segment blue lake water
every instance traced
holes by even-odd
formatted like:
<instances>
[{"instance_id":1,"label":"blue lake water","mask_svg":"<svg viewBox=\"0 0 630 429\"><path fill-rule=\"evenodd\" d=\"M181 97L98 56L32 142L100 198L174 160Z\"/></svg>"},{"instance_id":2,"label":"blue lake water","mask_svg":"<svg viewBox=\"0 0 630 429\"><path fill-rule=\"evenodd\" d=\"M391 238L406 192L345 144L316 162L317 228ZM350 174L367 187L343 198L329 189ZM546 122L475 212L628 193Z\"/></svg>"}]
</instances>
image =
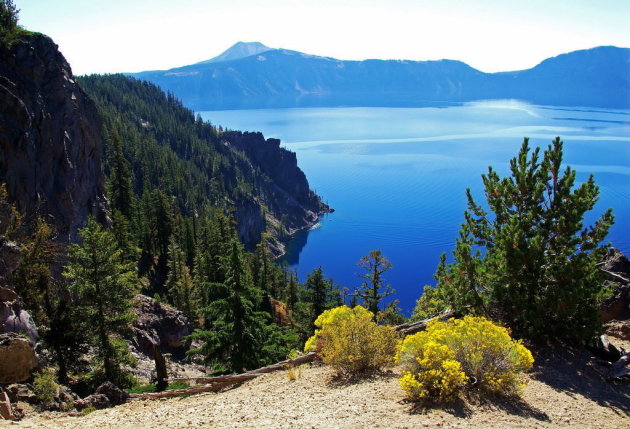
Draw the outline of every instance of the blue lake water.
<instances>
[{"instance_id":1,"label":"blue lake water","mask_svg":"<svg viewBox=\"0 0 630 429\"><path fill-rule=\"evenodd\" d=\"M299 165L306 174L312 188L336 211L324 217L317 228L298 236L290 245L286 259L297 268L302 279L316 267L322 266L326 275L342 286L353 288L361 283L357 261L371 250L380 249L395 266L384 277L397 291L395 297L407 314L412 309L425 284L434 284L433 275L441 253L451 251L466 207L465 188L470 187L478 203L483 201L482 175L490 164L502 175L508 174L509 160L517 154L524 137L530 137L530 145L546 147L556 135L564 140L564 162L577 170L578 181L583 181L592 173L601 189L600 201L587 220L593 222L608 206L613 208L617 220L608 237L614 245L630 256L630 111L581 108L557 108L538 106L508 100L469 103L449 106L413 108L316 108L218 111L199 112L204 119L228 129L263 132L265 136L279 138L285 147L297 153Z\"/></svg>"}]
</instances>

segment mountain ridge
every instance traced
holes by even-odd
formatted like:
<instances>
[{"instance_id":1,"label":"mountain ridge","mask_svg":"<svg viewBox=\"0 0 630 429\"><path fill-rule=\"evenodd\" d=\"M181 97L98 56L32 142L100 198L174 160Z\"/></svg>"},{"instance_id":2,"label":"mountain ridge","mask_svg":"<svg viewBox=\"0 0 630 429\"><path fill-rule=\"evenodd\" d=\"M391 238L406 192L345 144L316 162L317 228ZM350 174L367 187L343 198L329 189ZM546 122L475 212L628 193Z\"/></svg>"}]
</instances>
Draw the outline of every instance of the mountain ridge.
<instances>
[{"instance_id":1,"label":"mountain ridge","mask_svg":"<svg viewBox=\"0 0 630 429\"><path fill-rule=\"evenodd\" d=\"M369 59L360 61L349 61L317 56L283 49L270 49L261 53L226 61L204 62L162 71L150 71L130 74L138 78L150 81L180 98L184 104L195 110L210 110L256 108L366 106L413 107L438 102L462 102L498 98L515 98L536 104L565 105L618 108L630 108L630 49L611 46L602 46L594 48L569 52L547 59L530 69L509 72L487 73L480 71L461 61L448 59L427 61Z\"/></svg>"},{"instance_id":2,"label":"mountain ridge","mask_svg":"<svg viewBox=\"0 0 630 429\"><path fill-rule=\"evenodd\" d=\"M205 64L209 63L227 61L239 59L267 51L272 49L259 42L245 42L239 41L219 55L210 59L202 61L196 64Z\"/></svg>"}]
</instances>

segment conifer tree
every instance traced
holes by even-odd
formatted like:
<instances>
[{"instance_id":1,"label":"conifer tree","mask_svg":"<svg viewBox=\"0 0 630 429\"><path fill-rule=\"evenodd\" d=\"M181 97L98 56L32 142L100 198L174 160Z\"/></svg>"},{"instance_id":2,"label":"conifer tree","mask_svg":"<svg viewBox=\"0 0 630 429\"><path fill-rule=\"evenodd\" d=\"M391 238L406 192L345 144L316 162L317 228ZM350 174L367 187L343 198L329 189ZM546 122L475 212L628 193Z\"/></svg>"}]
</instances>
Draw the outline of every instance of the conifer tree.
<instances>
[{"instance_id":1,"label":"conifer tree","mask_svg":"<svg viewBox=\"0 0 630 429\"><path fill-rule=\"evenodd\" d=\"M256 247L256 251L253 259L252 270L253 280L256 287L272 297L276 298L278 294L274 290L274 284L272 274L272 261L266 246L268 238L266 234L262 234L260 242Z\"/></svg>"},{"instance_id":2,"label":"conifer tree","mask_svg":"<svg viewBox=\"0 0 630 429\"><path fill-rule=\"evenodd\" d=\"M68 297L67 284L54 279L52 275L52 270L59 261L61 251L55 243L53 229L38 217L33 235L21 246L22 260L13 275L12 282L16 290L33 316L44 344L52 352L52 356L58 366L57 379L62 383L67 383L69 370L77 367L80 362L80 357L86 352L84 335L80 318L76 314L75 307Z\"/></svg>"},{"instance_id":3,"label":"conifer tree","mask_svg":"<svg viewBox=\"0 0 630 429\"><path fill-rule=\"evenodd\" d=\"M0 0L0 43L10 45L17 40L18 20L19 9L17 9L13 1L14 0Z\"/></svg>"},{"instance_id":4,"label":"conifer tree","mask_svg":"<svg viewBox=\"0 0 630 429\"><path fill-rule=\"evenodd\" d=\"M181 278L176 285L177 307L179 309L185 314L190 322L193 326L198 325L196 321L198 316L200 301L200 292L198 284L194 280L193 276L191 275L188 267L184 266L181 274Z\"/></svg>"},{"instance_id":5,"label":"conifer tree","mask_svg":"<svg viewBox=\"0 0 630 429\"><path fill-rule=\"evenodd\" d=\"M251 284L251 279L245 269L242 246L237 240L233 239L230 244L230 253L224 261L226 274L225 289L227 296L209 303L203 312L206 319L211 322L212 329L203 331L197 330L190 338L203 341L203 345L191 353L203 355L207 363L213 365L216 372L240 372L247 368L254 368L261 362L266 329L265 323L269 315L255 310L261 298L260 291Z\"/></svg>"},{"instance_id":6,"label":"conifer tree","mask_svg":"<svg viewBox=\"0 0 630 429\"><path fill-rule=\"evenodd\" d=\"M128 262L137 262L140 254L140 249L136 246L134 238L132 234L130 223L128 219L120 210L114 209L112 212L112 231L113 233L119 248L121 249L124 260Z\"/></svg>"},{"instance_id":7,"label":"conifer tree","mask_svg":"<svg viewBox=\"0 0 630 429\"><path fill-rule=\"evenodd\" d=\"M576 187L576 171L569 167L562 170L563 143L557 137L540 158L539 149L530 150L528 139L524 140L518 155L510 161L510 176L502 178L490 167L487 175L482 175L489 212L475 202L470 191L467 189L468 207L454 254L454 263L447 264L443 256L436 275L440 297L455 309L464 312L485 313L499 318L512 327L518 335L538 339L551 337L573 340L589 339L598 329L598 303L606 292L597 265L605 256L606 246L601 246L614 219L610 208L592 226L584 227L584 214L593 208L598 199L599 190L592 176Z\"/></svg>"},{"instance_id":8,"label":"conifer tree","mask_svg":"<svg viewBox=\"0 0 630 429\"><path fill-rule=\"evenodd\" d=\"M297 303L299 298L299 293L297 273L294 270L289 273L289 280L287 284L284 297L287 307L291 312L295 312Z\"/></svg>"},{"instance_id":9,"label":"conifer tree","mask_svg":"<svg viewBox=\"0 0 630 429\"><path fill-rule=\"evenodd\" d=\"M169 271L165 286L167 290L172 304L186 315L191 323L195 323L199 306L199 290L198 285L193 279L186 264L185 258L185 254L177 244L174 237L173 237L169 246L169 254L168 265Z\"/></svg>"},{"instance_id":10,"label":"conifer tree","mask_svg":"<svg viewBox=\"0 0 630 429\"><path fill-rule=\"evenodd\" d=\"M165 284L166 289L169 295L171 303L177 307L179 299L177 288L180 283L183 276L183 272L185 265L185 257L184 253L178 245L174 236L172 236L168 247L168 275Z\"/></svg>"},{"instance_id":11,"label":"conifer tree","mask_svg":"<svg viewBox=\"0 0 630 429\"><path fill-rule=\"evenodd\" d=\"M361 298L367 309L373 313L375 322L379 313L381 311L379 306L383 298L387 297L395 292L390 285L385 285L382 277L385 272L393 267L391 263L379 250L374 250L367 255L362 257L357 265L366 271L362 276L365 280L356 292L357 296Z\"/></svg>"},{"instance_id":12,"label":"conifer tree","mask_svg":"<svg viewBox=\"0 0 630 429\"><path fill-rule=\"evenodd\" d=\"M310 322L313 323L322 312L328 308L330 300L329 297L329 284L324 277L322 268L318 267L308 274L307 279L304 286L309 296L309 300L311 309L310 316Z\"/></svg>"},{"instance_id":13,"label":"conifer tree","mask_svg":"<svg viewBox=\"0 0 630 429\"><path fill-rule=\"evenodd\" d=\"M89 218L87 226L78 232L83 240L81 245L73 244L68 248L68 263L63 274L71 281L70 288L77 295L83 319L92 322L91 328L85 332L89 342L95 350L97 365L102 368L102 375L98 369L94 375L96 382L100 377L119 385L128 384L128 380L121 370L121 365L132 361L125 338L129 338L134 317L132 310L132 300L137 288L137 278L132 264L124 261L120 250L112 233L102 228L93 218Z\"/></svg>"},{"instance_id":14,"label":"conifer tree","mask_svg":"<svg viewBox=\"0 0 630 429\"><path fill-rule=\"evenodd\" d=\"M110 160L111 170L109 185L109 197L112 210L118 210L126 217L130 219L132 215L132 210L133 192L130 167L128 162L123 155L122 144L122 140L115 129L110 133L112 147Z\"/></svg>"}]
</instances>

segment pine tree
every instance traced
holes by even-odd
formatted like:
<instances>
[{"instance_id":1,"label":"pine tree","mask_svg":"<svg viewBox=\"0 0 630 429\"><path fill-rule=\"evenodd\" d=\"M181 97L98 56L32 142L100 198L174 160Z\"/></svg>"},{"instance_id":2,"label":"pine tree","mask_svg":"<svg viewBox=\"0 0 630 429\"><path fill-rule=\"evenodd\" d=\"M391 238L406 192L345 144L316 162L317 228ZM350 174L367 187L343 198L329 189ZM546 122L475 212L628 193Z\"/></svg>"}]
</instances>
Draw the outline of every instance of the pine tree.
<instances>
[{"instance_id":1,"label":"pine tree","mask_svg":"<svg viewBox=\"0 0 630 429\"><path fill-rule=\"evenodd\" d=\"M197 325L197 319L200 308L199 309L200 301L200 293L198 284L194 280L193 276L191 275L187 266L184 266L182 271L180 280L176 285L177 304L177 308L183 312L193 326Z\"/></svg>"},{"instance_id":2,"label":"pine tree","mask_svg":"<svg viewBox=\"0 0 630 429\"><path fill-rule=\"evenodd\" d=\"M0 0L0 43L10 45L17 41L17 34L19 29L18 25L18 17L19 11L12 0Z\"/></svg>"},{"instance_id":3,"label":"pine tree","mask_svg":"<svg viewBox=\"0 0 630 429\"><path fill-rule=\"evenodd\" d=\"M295 312L297 303L299 298L298 280L297 273L298 272L292 271L289 274L289 279L285 292L285 297L284 297L287 307L292 313Z\"/></svg>"},{"instance_id":4,"label":"pine tree","mask_svg":"<svg viewBox=\"0 0 630 429\"><path fill-rule=\"evenodd\" d=\"M112 212L112 224L113 228L112 230L118 246L121 249L124 260L128 262L137 262L140 255L140 249L136 246L134 238L132 234L131 227L129 220L121 211L114 209Z\"/></svg>"},{"instance_id":5,"label":"pine tree","mask_svg":"<svg viewBox=\"0 0 630 429\"><path fill-rule=\"evenodd\" d=\"M137 278L132 264L124 261L120 250L112 233L102 228L93 218L89 218L87 226L78 232L83 240L81 245L73 244L68 248L68 262L64 274L71 282L70 289L77 295L84 320L90 320L94 329L84 332L95 351L97 364L102 368L102 375L96 370L95 381L101 378L119 385L127 384L128 380L121 370L121 365L132 361L125 338L129 338L134 317L132 310L133 305L132 300L137 288Z\"/></svg>"},{"instance_id":6,"label":"pine tree","mask_svg":"<svg viewBox=\"0 0 630 429\"><path fill-rule=\"evenodd\" d=\"M329 307L329 284L324 277L322 268L318 267L308 274L304 287L309 295L309 301L311 310L310 313L310 322L311 326L320 314Z\"/></svg>"},{"instance_id":7,"label":"pine tree","mask_svg":"<svg viewBox=\"0 0 630 429\"><path fill-rule=\"evenodd\" d=\"M436 274L441 295L455 310L483 313L498 317L511 326L518 335L534 338L562 338L572 340L589 339L598 328L598 303L606 291L597 265L605 256L606 246L600 246L614 220L611 209L607 210L592 226L584 227L583 220L585 213L593 208L598 199L599 190L592 175L577 187L575 183L576 171L568 167L561 171L563 144L557 137L539 160L539 148L530 151L528 139L524 141L519 153L510 163L511 176L502 178L490 167L487 175L482 176L490 214L474 201L471 192L467 189L468 207L454 254L456 261L447 265L444 257Z\"/></svg>"},{"instance_id":8,"label":"pine tree","mask_svg":"<svg viewBox=\"0 0 630 429\"><path fill-rule=\"evenodd\" d=\"M264 360L263 347L265 343L267 313L254 311L261 298L261 292L252 285L244 264L242 245L234 238L230 244L230 254L224 261L226 274L225 288L226 294L225 298L212 301L203 311L207 321L211 323L212 330L197 330L190 338L203 341L203 346L190 353L203 355L207 363L213 365L216 372L240 372L247 368L254 368Z\"/></svg>"},{"instance_id":9,"label":"pine tree","mask_svg":"<svg viewBox=\"0 0 630 429\"><path fill-rule=\"evenodd\" d=\"M273 263L267 249L267 243L268 237L266 234L262 234L260 242L256 247L256 251L253 259L252 270L253 280L255 286L270 296L276 298L278 293L275 290L272 273L272 265Z\"/></svg>"},{"instance_id":10,"label":"pine tree","mask_svg":"<svg viewBox=\"0 0 630 429\"><path fill-rule=\"evenodd\" d=\"M81 321L76 318L75 306L68 298L68 292L66 284L53 278L52 271L60 258L61 250L56 245L53 229L38 217L34 233L21 247L23 258L13 275L12 282L18 293L33 316L44 344L52 352L52 356L58 366L58 380L62 383L67 383L69 370L77 367L81 356L86 353L85 342Z\"/></svg>"},{"instance_id":11,"label":"pine tree","mask_svg":"<svg viewBox=\"0 0 630 429\"><path fill-rule=\"evenodd\" d=\"M133 193L131 175L129 163L124 157L122 147L122 140L116 130L111 131L111 139L112 151L110 159L111 171L109 183L109 196L112 210L118 210L129 220L132 216L132 211Z\"/></svg>"},{"instance_id":12,"label":"pine tree","mask_svg":"<svg viewBox=\"0 0 630 429\"><path fill-rule=\"evenodd\" d=\"M174 236L172 236L168 248L168 275L165 283L165 287L169 295L171 304L178 306L180 298L178 295L178 286L181 282L185 265L185 255L177 243Z\"/></svg>"},{"instance_id":13,"label":"pine tree","mask_svg":"<svg viewBox=\"0 0 630 429\"><path fill-rule=\"evenodd\" d=\"M189 269L186 265L185 254L177 244L174 237L173 237L169 246L168 258L168 263L169 273L165 285L169 295L171 303L185 314L191 323L195 324L199 307L200 296L198 285L194 280L190 273Z\"/></svg>"},{"instance_id":14,"label":"pine tree","mask_svg":"<svg viewBox=\"0 0 630 429\"><path fill-rule=\"evenodd\" d=\"M361 298L367 309L374 314L374 319L376 322L379 311L381 311L379 306L383 298L387 297L395 292L390 285L383 285L383 274L388 270L392 268L391 262L382 254L380 250L374 250L367 255L362 257L357 265L366 271L362 276L365 280L356 292L357 296Z\"/></svg>"}]
</instances>

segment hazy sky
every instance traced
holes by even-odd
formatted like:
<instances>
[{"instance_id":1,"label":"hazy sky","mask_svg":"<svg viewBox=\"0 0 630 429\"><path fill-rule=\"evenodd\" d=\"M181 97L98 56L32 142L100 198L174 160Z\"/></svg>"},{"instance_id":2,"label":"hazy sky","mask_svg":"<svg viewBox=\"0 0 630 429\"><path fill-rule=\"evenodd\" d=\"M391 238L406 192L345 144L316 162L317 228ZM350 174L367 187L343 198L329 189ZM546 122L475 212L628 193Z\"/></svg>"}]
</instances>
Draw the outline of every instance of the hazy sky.
<instances>
[{"instance_id":1,"label":"hazy sky","mask_svg":"<svg viewBox=\"0 0 630 429\"><path fill-rule=\"evenodd\" d=\"M370 58L422 60L457 59L486 72L517 70L531 67L548 57L569 51L603 45L630 47L630 1L626 0L379 0L204 0L14 0L20 11L20 22L25 28L47 34L53 38L72 66L75 74L122 72L162 69L185 65L214 57L238 41L259 41L271 47L291 49L318 55L357 60Z\"/></svg>"}]
</instances>

